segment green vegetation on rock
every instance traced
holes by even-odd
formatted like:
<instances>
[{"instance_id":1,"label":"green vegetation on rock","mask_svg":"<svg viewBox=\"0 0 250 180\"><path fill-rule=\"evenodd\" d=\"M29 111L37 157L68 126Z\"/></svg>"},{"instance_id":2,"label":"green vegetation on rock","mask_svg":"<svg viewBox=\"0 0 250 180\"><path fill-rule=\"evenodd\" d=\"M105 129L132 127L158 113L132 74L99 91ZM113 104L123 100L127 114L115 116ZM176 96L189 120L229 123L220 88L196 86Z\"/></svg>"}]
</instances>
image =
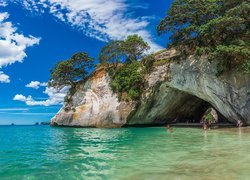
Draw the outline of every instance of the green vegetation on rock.
<instances>
[{"instance_id":1,"label":"green vegetation on rock","mask_svg":"<svg viewBox=\"0 0 250 180\"><path fill-rule=\"evenodd\" d=\"M140 36L136 35L130 35L123 41L113 41L109 43L104 47L102 49L99 55L99 60L101 64L105 66L111 78L111 86L114 92L118 93L119 100L136 100L140 97L141 91L143 84L143 78L146 72L148 72L152 67L154 59L153 55L148 56L144 56L145 51L149 49L148 44ZM141 61L137 60L144 59Z\"/></svg>"},{"instance_id":2,"label":"green vegetation on rock","mask_svg":"<svg viewBox=\"0 0 250 180\"><path fill-rule=\"evenodd\" d=\"M117 40L109 43L101 49L100 53L99 54L99 60L101 64L110 67L111 65L113 69L117 69L119 63L122 63L125 55L122 49L122 45L123 41L119 41Z\"/></svg>"},{"instance_id":3,"label":"green vegetation on rock","mask_svg":"<svg viewBox=\"0 0 250 180\"><path fill-rule=\"evenodd\" d=\"M216 60L218 75L233 69L242 70L246 73L250 73L250 32L249 28L250 22L250 0L175 0L164 19L160 23L157 28L159 34L171 33L171 41L170 46L180 51L182 56L196 55L200 56L205 55L212 61ZM161 65L170 59L162 59L155 62L155 55L151 55L145 56L145 52L150 48L147 42L144 41L143 38L137 35L130 35L124 40L116 40L109 43L101 49L99 56L99 60L102 66L105 66L111 78L111 86L114 92L118 93L120 99L137 100L140 96L143 83L143 77L152 70L153 66ZM68 85L75 87L76 83L85 79L93 66L93 58L89 57L87 53L77 53L68 60L57 63L55 67L51 70L51 78L48 86L59 88Z\"/></svg>"},{"instance_id":4,"label":"green vegetation on rock","mask_svg":"<svg viewBox=\"0 0 250 180\"><path fill-rule=\"evenodd\" d=\"M215 119L213 115L212 114L212 110L210 107L205 113L203 117L202 118L203 121L206 122L211 122L215 121Z\"/></svg>"},{"instance_id":5,"label":"green vegetation on rock","mask_svg":"<svg viewBox=\"0 0 250 180\"><path fill-rule=\"evenodd\" d=\"M175 0L167 14L167 15L160 23L157 29L159 34L167 33L168 32L172 33L170 46L177 48L184 55L191 55L195 54L208 56L212 60L218 60L218 72L219 74L232 69L244 70L248 74L250 68L249 64L250 58L250 33L249 29L250 21L250 4L249 0Z\"/></svg>"},{"instance_id":6,"label":"green vegetation on rock","mask_svg":"<svg viewBox=\"0 0 250 180\"><path fill-rule=\"evenodd\" d=\"M119 100L128 100L133 99L131 100L136 100L139 98L141 91L143 83L143 75L142 71L141 64L140 62L132 62L134 63L126 64L125 64L119 67L119 68L111 78L111 88L112 88L114 92L118 93Z\"/></svg>"},{"instance_id":7,"label":"green vegetation on rock","mask_svg":"<svg viewBox=\"0 0 250 180\"><path fill-rule=\"evenodd\" d=\"M77 82L85 79L89 73L89 70L94 67L93 63L94 59L90 57L87 53L83 52L79 52L79 53L74 54L70 59L63 61L57 63L53 69L51 69L51 77L49 82L49 86L61 89L59 88L66 86L72 86L70 87L74 88Z\"/></svg>"},{"instance_id":8,"label":"green vegetation on rock","mask_svg":"<svg viewBox=\"0 0 250 180\"><path fill-rule=\"evenodd\" d=\"M144 67L144 72L146 73L150 73L152 70L154 66L155 61L156 63L155 56L154 54L149 54L151 55L148 55L142 58L141 62Z\"/></svg>"},{"instance_id":9,"label":"green vegetation on rock","mask_svg":"<svg viewBox=\"0 0 250 180\"><path fill-rule=\"evenodd\" d=\"M137 61L143 57L144 52L150 48L147 42L144 41L143 38L137 35L129 35L126 40L121 44L122 48L122 49L125 53L127 57L126 56L126 61L129 62Z\"/></svg>"},{"instance_id":10,"label":"green vegetation on rock","mask_svg":"<svg viewBox=\"0 0 250 180\"><path fill-rule=\"evenodd\" d=\"M126 39L122 41L117 41L119 40L112 41L102 48L99 54L99 61L102 65L109 66L110 68L110 64L115 70L118 67L119 63L125 63L123 62L130 63L134 61L137 61L142 58L145 51L149 49L150 48L148 44L143 39L143 38L137 35L129 35Z\"/></svg>"}]
</instances>

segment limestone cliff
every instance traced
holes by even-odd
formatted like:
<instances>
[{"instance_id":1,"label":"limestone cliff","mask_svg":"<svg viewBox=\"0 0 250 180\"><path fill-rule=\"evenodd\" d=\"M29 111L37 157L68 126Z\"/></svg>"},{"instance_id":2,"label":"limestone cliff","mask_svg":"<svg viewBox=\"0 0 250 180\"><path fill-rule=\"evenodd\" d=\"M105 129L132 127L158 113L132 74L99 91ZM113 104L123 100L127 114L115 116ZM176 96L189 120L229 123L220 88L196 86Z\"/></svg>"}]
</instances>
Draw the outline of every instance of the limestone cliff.
<instances>
[{"instance_id":1,"label":"limestone cliff","mask_svg":"<svg viewBox=\"0 0 250 180\"><path fill-rule=\"evenodd\" d=\"M198 122L210 106L214 107L220 116L219 119L234 122L239 119L243 121L247 124L250 124L250 76L242 73L232 71L219 77L216 76L216 61L212 62L208 61L205 57L198 59L191 57L181 61L177 60L168 61L169 59L177 54L174 50L169 50L157 54L155 64L151 73L145 76L145 87L140 102L119 102L116 94L113 93L109 85L110 80L108 75L104 69L97 69L86 82L79 84L74 94L69 98L69 102L65 102L64 106L51 121L51 125L56 125L90 127L120 127L126 125L154 125L163 124L167 122L179 122L188 120Z\"/></svg>"},{"instance_id":2,"label":"limestone cliff","mask_svg":"<svg viewBox=\"0 0 250 180\"><path fill-rule=\"evenodd\" d=\"M68 100L57 114L51 121L51 125L66 126L70 126L93 127L119 127L126 123L126 120L133 107L133 104L128 102L119 102L117 96L112 91L109 85L110 79L104 68L100 68L95 71L85 82L78 84L76 88L76 92L72 95L68 94L68 97L65 98Z\"/></svg>"}]
</instances>

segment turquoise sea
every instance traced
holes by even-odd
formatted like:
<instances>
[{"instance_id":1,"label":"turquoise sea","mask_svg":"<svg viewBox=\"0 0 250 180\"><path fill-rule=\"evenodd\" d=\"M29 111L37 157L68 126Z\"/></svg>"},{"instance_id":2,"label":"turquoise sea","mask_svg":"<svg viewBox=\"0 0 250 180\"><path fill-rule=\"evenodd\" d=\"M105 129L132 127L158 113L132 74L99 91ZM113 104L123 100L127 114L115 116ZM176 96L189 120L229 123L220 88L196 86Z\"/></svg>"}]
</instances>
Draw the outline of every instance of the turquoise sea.
<instances>
[{"instance_id":1,"label":"turquoise sea","mask_svg":"<svg viewBox=\"0 0 250 180\"><path fill-rule=\"evenodd\" d=\"M100 179L115 180L123 179L134 180L147 179L151 180L194 179L224 179L228 180L233 179L250 179L250 129L225 129L204 131L200 129L176 128L173 133L167 132L165 128L146 128L100 129L60 128L52 128L48 126L0 126L0 180L11 179L12 180L25 179L44 179L49 180L64 179L68 180L73 179L91 179L96 180Z\"/></svg>"}]
</instances>

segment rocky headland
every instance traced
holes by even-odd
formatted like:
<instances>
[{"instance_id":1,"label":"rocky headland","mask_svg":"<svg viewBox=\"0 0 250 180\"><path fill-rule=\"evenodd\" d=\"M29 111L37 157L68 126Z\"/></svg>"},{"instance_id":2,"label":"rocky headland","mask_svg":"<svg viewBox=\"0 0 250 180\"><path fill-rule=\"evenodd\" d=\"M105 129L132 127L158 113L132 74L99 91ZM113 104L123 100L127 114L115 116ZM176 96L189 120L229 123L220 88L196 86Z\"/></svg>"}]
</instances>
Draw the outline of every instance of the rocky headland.
<instances>
[{"instance_id":1,"label":"rocky headland","mask_svg":"<svg viewBox=\"0 0 250 180\"><path fill-rule=\"evenodd\" d=\"M51 125L56 126L93 127L110 128L126 126L149 125L160 125L172 122L199 122L206 111L210 108L214 108L218 116L219 121L236 123L237 119L243 121L246 125L250 125L250 75L235 71L226 72L219 76L217 74L217 61L210 61L205 57L196 58L192 56L187 57L184 61L176 58L178 53L173 49L169 49L155 54L155 61L151 72L144 76L144 87L139 101L127 101L123 100L119 101L117 94L113 92L110 86L110 77L104 67L97 68L85 81L78 83L73 93L68 93L63 106L59 112L51 119Z\"/></svg>"}]
</instances>

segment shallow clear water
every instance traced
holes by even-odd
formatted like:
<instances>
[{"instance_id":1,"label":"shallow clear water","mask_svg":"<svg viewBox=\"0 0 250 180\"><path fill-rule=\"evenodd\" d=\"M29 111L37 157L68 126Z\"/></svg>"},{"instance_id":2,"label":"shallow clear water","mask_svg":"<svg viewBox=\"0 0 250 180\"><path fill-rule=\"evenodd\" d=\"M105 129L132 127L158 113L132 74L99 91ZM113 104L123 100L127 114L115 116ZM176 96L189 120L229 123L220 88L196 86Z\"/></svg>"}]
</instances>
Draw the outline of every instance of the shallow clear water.
<instances>
[{"instance_id":1,"label":"shallow clear water","mask_svg":"<svg viewBox=\"0 0 250 180\"><path fill-rule=\"evenodd\" d=\"M85 129L63 128L51 128L47 126L0 126L0 179L74 179L127 179L131 180L138 179L223 179L250 179L250 129L212 130L205 132L199 129L189 129L181 128L175 129L172 134L167 132L165 128L139 128L117 129Z\"/></svg>"}]
</instances>

